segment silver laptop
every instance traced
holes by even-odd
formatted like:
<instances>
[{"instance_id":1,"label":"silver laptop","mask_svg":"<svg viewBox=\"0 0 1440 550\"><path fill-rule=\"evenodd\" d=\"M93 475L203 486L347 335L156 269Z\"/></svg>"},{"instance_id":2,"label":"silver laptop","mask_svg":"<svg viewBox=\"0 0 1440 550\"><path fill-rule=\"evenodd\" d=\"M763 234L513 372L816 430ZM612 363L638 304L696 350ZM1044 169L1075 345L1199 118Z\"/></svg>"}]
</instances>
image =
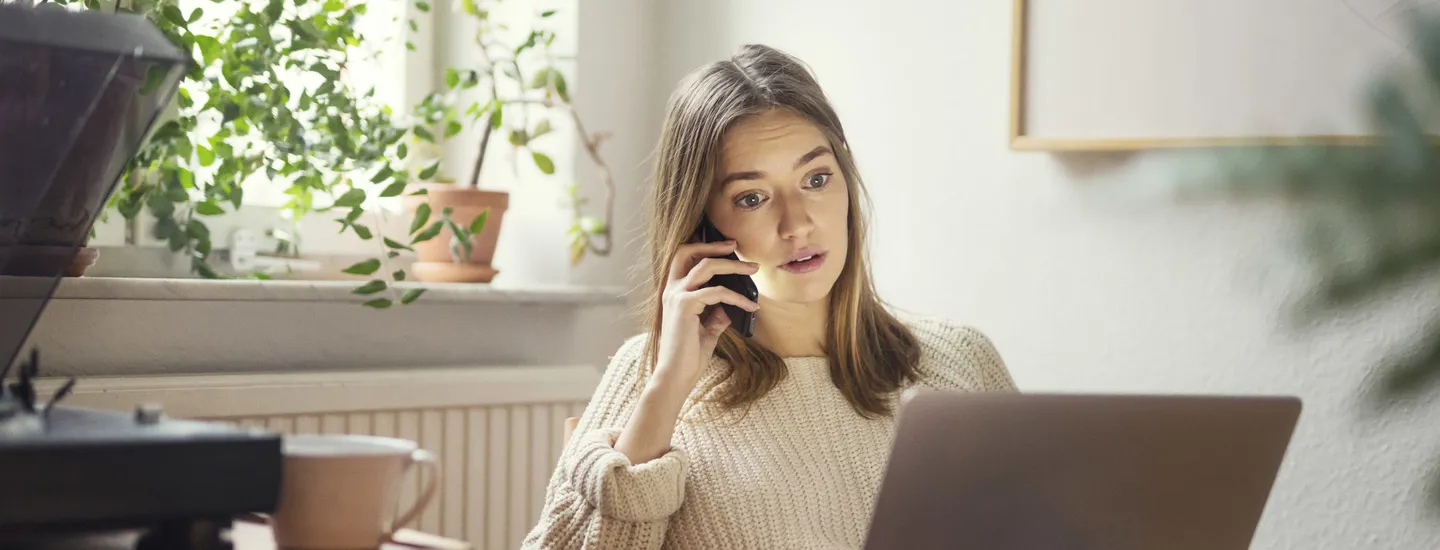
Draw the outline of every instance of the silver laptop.
<instances>
[{"instance_id":1,"label":"silver laptop","mask_svg":"<svg viewBox=\"0 0 1440 550\"><path fill-rule=\"evenodd\" d=\"M867 550L951 548L999 550L1239 550L1249 547L1302 408L1294 397L1255 397L956 393L930 391L917 394L901 410L889 465L872 515L866 546Z\"/></svg>"}]
</instances>

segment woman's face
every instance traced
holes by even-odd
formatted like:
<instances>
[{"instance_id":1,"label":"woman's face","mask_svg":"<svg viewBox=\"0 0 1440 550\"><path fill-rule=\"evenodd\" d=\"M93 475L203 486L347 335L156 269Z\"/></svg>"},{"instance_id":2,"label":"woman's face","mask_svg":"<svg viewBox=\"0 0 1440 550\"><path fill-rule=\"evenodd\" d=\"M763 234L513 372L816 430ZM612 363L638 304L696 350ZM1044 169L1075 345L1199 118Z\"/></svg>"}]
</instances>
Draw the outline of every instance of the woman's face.
<instances>
[{"instance_id":1,"label":"woman's face","mask_svg":"<svg viewBox=\"0 0 1440 550\"><path fill-rule=\"evenodd\" d=\"M847 261L849 196L848 188L828 140L819 128L804 117L787 110L777 109L735 122L723 138L718 178L719 190L708 202L706 213L721 233L737 242L739 259L760 264L754 279L761 294L771 300L804 303L826 299Z\"/></svg>"}]
</instances>

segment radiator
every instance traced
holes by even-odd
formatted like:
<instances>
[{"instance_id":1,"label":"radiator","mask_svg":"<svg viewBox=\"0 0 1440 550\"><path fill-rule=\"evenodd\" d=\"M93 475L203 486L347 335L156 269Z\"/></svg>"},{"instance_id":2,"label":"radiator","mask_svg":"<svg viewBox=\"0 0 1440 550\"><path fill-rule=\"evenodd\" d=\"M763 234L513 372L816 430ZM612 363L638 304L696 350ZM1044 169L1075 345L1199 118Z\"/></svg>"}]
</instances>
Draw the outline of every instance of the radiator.
<instances>
[{"instance_id":1,"label":"radiator","mask_svg":"<svg viewBox=\"0 0 1440 550\"><path fill-rule=\"evenodd\" d=\"M527 531L537 522L546 486L559 455L565 417L579 416L598 382L600 373L592 366L524 366L301 373L257 373L217 375L137 376L81 379L67 404L127 410L141 403L160 403L171 417L209 420L262 428L281 433L320 433L382 435L413 440L438 457L443 474L442 488L413 528L471 542L478 549L517 548ZM412 503L421 482L419 468L406 478L398 507ZM52 394L59 381L44 380L39 389L42 399Z\"/></svg>"}]
</instances>

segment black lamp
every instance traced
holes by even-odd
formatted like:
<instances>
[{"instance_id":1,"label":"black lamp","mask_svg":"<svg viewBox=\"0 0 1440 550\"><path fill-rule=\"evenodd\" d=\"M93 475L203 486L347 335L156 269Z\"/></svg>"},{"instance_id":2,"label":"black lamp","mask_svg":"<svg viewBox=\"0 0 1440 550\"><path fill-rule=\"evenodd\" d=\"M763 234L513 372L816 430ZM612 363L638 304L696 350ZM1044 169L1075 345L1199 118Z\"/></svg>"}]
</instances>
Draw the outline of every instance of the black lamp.
<instances>
[{"instance_id":1,"label":"black lamp","mask_svg":"<svg viewBox=\"0 0 1440 550\"><path fill-rule=\"evenodd\" d=\"M164 37L149 21L138 15L72 11L50 4L0 4L0 368L11 365L43 308L87 237L126 165L169 104L192 60Z\"/></svg>"},{"instance_id":2,"label":"black lamp","mask_svg":"<svg viewBox=\"0 0 1440 550\"><path fill-rule=\"evenodd\" d=\"M163 416L53 405L74 383L53 395L37 395L32 381L41 371L36 350L16 369L16 357L130 161L151 131L162 124L183 75L194 66L188 55L169 41L144 17L128 14L71 11L61 6L0 3L0 548L154 548L207 549L227 547L219 535L234 514L272 511L278 499L281 460L279 436L215 423L168 419ZM7 387L4 373L18 373Z\"/></svg>"}]
</instances>

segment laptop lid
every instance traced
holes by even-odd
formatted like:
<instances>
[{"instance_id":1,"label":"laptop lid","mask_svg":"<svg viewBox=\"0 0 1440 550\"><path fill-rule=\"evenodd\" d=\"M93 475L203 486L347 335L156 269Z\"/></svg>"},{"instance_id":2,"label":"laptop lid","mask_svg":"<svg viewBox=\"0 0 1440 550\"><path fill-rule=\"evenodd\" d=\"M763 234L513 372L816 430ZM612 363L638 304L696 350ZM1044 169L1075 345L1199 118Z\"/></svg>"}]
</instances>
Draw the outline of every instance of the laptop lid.
<instances>
[{"instance_id":1,"label":"laptop lid","mask_svg":"<svg viewBox=\"0 0 1440 550\"><path fill-rule=\"evenodd\" d=\"M1154 550L1237 550L1249 547L1300 413L1301 401L1291 397L1245 397L958 393L928 392L917 393L901 410L889 465L873 512L866 549L973 548L991 550Z\"/></svg>"}]
</instances>

